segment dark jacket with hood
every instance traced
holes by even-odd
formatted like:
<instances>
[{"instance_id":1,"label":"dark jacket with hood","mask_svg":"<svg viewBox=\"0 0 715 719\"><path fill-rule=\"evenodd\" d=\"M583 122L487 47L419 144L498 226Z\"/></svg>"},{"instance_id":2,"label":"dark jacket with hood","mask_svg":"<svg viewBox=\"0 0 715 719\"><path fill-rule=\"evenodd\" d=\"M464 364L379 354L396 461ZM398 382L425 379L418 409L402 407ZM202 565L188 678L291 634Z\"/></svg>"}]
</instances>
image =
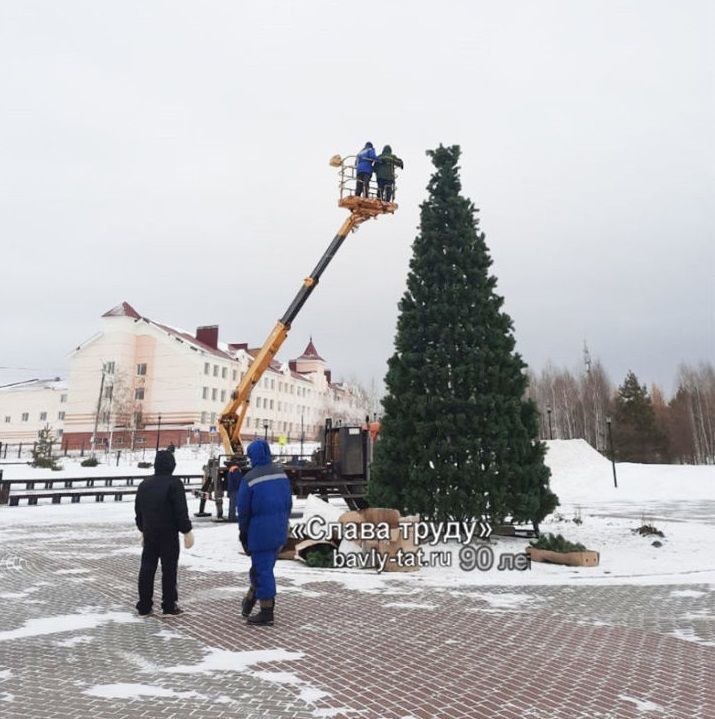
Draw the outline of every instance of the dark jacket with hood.
<instances>
[{"instance_id":1,"label":"dark jacket with hood","mask_svg":"<svg viewBox=\"0 0 715 719\"><path fill-rule=\"evenodd\" d=\"M143 480L138 489L135 501L135 516L137 528L145 534L154 535L179 532L188 533L193 528L189 518L184 486L181 480L172 476L175 466L175 459L171 452L163 450L157 452L154 464L155 474Z\"/></svg>"},{"instance_id":2,"label":"dark jacket with hood","mask_svg":"<svg viewBox=\"0 0 715 719\"><path fill-rule=\"evenodd\" d=\"M382 153L377 157L375 165L375 174L377 180L394 181L395 177L395 166L402 168L404 167L403 161L392 153L391 146L387 145L383 148Z\"/></svg>"},{"instance_id":3,"label":"dark jacket with hood","mask_svg":"<svg viewBox=\"0 0 715 719\"><path fill-rule=\"evenodd\" d=\"M292 503L292 494L290 481L279 465L273 464L268 443L263 439L257 439L248 446L247 453L253 468L244 476L240 484L237 500L239 528L241 541L250 552L278 551L287 541L288 526Z\"/></svg>"}]
</instances>

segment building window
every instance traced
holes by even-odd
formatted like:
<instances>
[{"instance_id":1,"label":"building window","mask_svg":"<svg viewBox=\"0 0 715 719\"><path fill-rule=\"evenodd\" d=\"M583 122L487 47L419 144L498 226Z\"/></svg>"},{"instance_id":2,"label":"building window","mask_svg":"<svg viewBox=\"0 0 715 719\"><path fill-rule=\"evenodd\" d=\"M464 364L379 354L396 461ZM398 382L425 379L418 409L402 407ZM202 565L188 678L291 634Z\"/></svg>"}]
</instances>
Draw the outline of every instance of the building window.
<instances>
[{"instance_id":1,"label":"building window","mask_svg":"<svg viewBox=\"0 0 715 719\"><path fill-rule=\"evenodd\" d=\"M66 403L67 401L67 394L61 394L60 397L60 403Z\"/></svg>"},{"instance_id":2,"label":"building window","mask_svg":"<svg viewBox=\"0 0 715 719\"><path fill-rule=\"evenodd\" d=\"M226 379L227 377L227 369L226 367L222 367L221 371L221 375L222 379Z\"/></svg>"},{"instance_id":3,"label":"building window","mask_svg":"<svg viewBox=\"0 0 715 719\"><path fill-rule=\"evenodd\" d=\"M232 372L232 381L234 381L234 383L237 379L237 370L234 369Z\"/></svg>"},{"instance_id":4,"label":"building window","mask_svg":"<svg viewBox=\"0 0 715 719\"><path fill-rule=\"evenodd\" d=\"M47 413L46 411L39 413L39 420L42 421L46 421L47 419Z\"/></svg>"},{"instance_id":5,"label":"building window","mask_svg":"<svg viewBox=\"0 0 715 719\"><path fill-rule=\"evenodd\" d=\"M133 426L136 428L140 427L142 422L142 413L139 411L133 413Z\"/></svg>"},{"instance_id":6,"label":"building window","mask_svg":"<svg viewBox=\"0 0 715 719\"><path fill-rule=\"evenodd\" d=\"M219 370L219 366L218 365L214 365L213 368L213 375L214 377L218 377Z\"/></svg>"},{"instance_id":7,"label":"building window","mask_svg":"<svg viewBox=\"0 0 715 719\"><path fill-rule=\"evenodd\" d=\"M270 384L270 386L271 390L275 389L275 380L271 379Z\"/></svg>"},{"instance_id":8,"label":"building window","mask_svg":"<svg viewBox=\"0 0 715 719\"><path fill-rule=\"evenodd\" d=\"M209 388L205 386L204 386L202 390L202 399L206 400L207 398L208 400L209 392Z\"/></svg>"},{"instance_id":9,"label":"building window","mask_svg":"<svg viewBox=\"0 0 715 719\"><path fill-rule=\"evenodd\" d=\"M21 417L21 421L26 422L29 420L29 413L25 412L26 413L22 413Z\"/></svg>"},{"instance_id":10,"label":"building window","mask_svg":"<svg viewBox=\"0 0 715 719\"><path fill-rule=\"evenodd\" d=\"M111 399L112 397L113 389L113 385L109 385L104 388L104 398L107 399Z\"/></svg>"},{"instance_id":11,"label":"building window","mask_svg":"<svg viewBox=\"0 0 715 719\"><path fill-rule=\"evenodd\" d=\"M217 397L217 390L216 388L212 388L211 395L211 399L214 401L216 401Z\"/></svg>"},{"instance_id":12,"label":"building window","mask_svg":"<svg viewBox=\"0 0 715 719\"><path fill-rule=\"evenodd\" d=\"M58 420L64 420L65 418L65 412L63 411L59 411L58 414Z\"/></svg>"},{"instance_id":13,"label":"building window","mask_svg":"<svg viewBox=\"0 0 715 719\"><path fill-rule=\"evenodd\" d=\"M108 374L113 375L115 372L115 362L114 361L105 363L104 368L105 373Z\"/></svg>"},{"instance_id":14,"label":"building window","mask_svg":"<svg viewBox=\"0 0 715 719\"><path fill-rule=\"evenodd\" d=\"M200 423L203 425L207 424L207 413L206 411L202 411L201 414Z\"/></svg>"},{"instance_id":15,"label":"building window","mask_svg":"<svg viewBox=\"0 0 715 719\"><path fill-rule=\"evenodd\" d=\"M270 409L272 410L274 407L274 401L272 398L270 401Z\"/></svg>"},{"instance_id":16,"label":"building window","mask_svg":"<svg viewBox=\"0 0 715 719\"><path fill-rule=\"evenodd\" d=\"M108 411L104 411L101 415L101 420L100 420L102 424L109 424L110 420L110 412Z\"/></svg>"},{"instance_id":17,"label":"building window","mask_svg":"<svg viewBox=\"0 0 715 719\"><path fill-rule=\"evenodd\" d=\"M58 439L61 439L63 435L63 430L61 429L57 429L56 431L56 435Z\"/></svg>"},{"instance_id":18,"label":"building window","mask_svg":"<svg viewBox=\"0 0 715 719\"><path fill-rule=\"evenodd\" d=\"M204 365L204 373L205 375L209 375L210 373L210 363L206 362Z\"/></svg>"},{"instance_id":19,"label":"building window","mask_svg":"<svg viewBox=\"0 0 715 719\"><path fill-rule=\"evenodd\" d=\"M212 412L211 415L211 425L215 425L217 415L216 412Z\"/></svg>"},{"instance_id":20,"label":"building window","mask_svg":"<svg viewBox=\"0 0 715 719\"><path fill-rule=\"evenodd\" d=\"M4 419L5 423L10 423L11 421L11 416L5 416Z\"/></svg>"},{"instance_id":21,"label":"building window","mask_svg":"<svg viewBox=\"0 0 715 719\"><path fill-rule=\"evenodd\" d=\"M144 392L145 392L144 388L137 388L135 391L135 400L143 400L144 398Z\"/></svg>"},{"instance_id":22,"label":"building window","mask_svg":"<svg viewBox=\"0 0 715 719\"><path fill-rule=\"evenodd\" d=\"M137 376L145 376L147 373L147 364L145 363L141 363L137 365Z\"/></svg>"},{"instance_id":23,"label":"building window","mask_svg":"<svg viewBox=\"0 0 715 719\"><path fill-rule=\"evenodd\" d=\"M220 398L221 402L225 402L226 396L226 390L221 390Z\"/></svg>"}]
</instances>

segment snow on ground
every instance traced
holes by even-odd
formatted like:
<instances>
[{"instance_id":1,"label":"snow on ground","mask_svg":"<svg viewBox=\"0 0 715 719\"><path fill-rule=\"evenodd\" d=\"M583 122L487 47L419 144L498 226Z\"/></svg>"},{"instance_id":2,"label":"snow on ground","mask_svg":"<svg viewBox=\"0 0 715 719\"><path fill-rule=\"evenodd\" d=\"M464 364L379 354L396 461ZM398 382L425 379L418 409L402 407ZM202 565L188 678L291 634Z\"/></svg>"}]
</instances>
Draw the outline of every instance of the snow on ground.
<instances>
[{"instance_id":1,"label":"snow on ground","mask_svg":"<svg viewBox=\"0 0 715 719\"><path fill-rule=\"evenodd\" d=\"M3 479L61 479L65 477L81 478L88 477L132 475L139 476L152 474L152 468L138 468L138 462L152 462L155 454L154 449L148 450L122 451L117 465L117 452L98 451L96 456L100 463L95 467L82 467L81 462L88 457L73 455L59 458L60 471L38 468L34 468L29 464L2 464L12 460L9 456L0 463L0 467L3 471ZM189 445L175 450L175 456L177 463L175 474L200 474L208 459L223 453L223 448L218 445L204 445L200 446ZM300 443L291 443L282 447L276 443L271 445L271 450L278 459L300 454ZM303 455L310 455L321 445L317 442L304 442ZM29 458L23 455L23 459L26 463ZM18 461L15 457L12 462Z\"/></svg>"},{"instance_id":2,"label":"snow on ground","mask_svg":"<svg viewBox=\"0 0 715 719\"><path fill-rule=\"evenodd\" d=\"M618 488L614 488L611 463L582 440L555 440L548 443L547 463L552 468L552 486L562 502L556 512L542 524L541 531L559 533L600 553L600 566L593 568L571 567L534 563L529 571L498 571L500 555L525 551L528 540L493 536L494 565L490 571L464 571L459 568L459 544L424 547L427 556L444 552L453 566L423 567L419 572L377 574L374 570L310 569L300 562L282 561L277 564L277 577L291 580L290 591L316 593L315 582L335 581L352 590L402 595L428 587L455 590L465 586L537 585L550 584L660 584L715 583L715 468L706 466L617 464ZM99 532L96 524L117 523L113 546L102 545L107 554L126 553L139 555L138 535L133 527L133 501L69 504L0 508L0 531L13 540L26 536L30 541L34 527L61 524L63 536L107 537ZM247 572L250 560L239 552L236 525L217 525L207 520L195 521L196 544L192 550L182 551L181 564L191 571ZM177 449L177 473L198 473L206 459L206 446L202 455L194 448ZM643 537L631 531L645 522L655 524L666 537ZM6 478L19 475L40 477L44 471L20 466L6 467ZM126 472L128 468L103 466L96 468L81 468L88 474ZM196 500L189 497L190 511L196 511ZM73 475L80 476L78 467L65 469ZM663 544L659 548L651 544L656 538ZM60 475L45 469L44 474L56 477Z\"/></svg>"},{"instance_id":3,"label":"snow on ground","mask_svg":"<svg viewBox=\"0 0 715 719\"><path fill-rule=\"evenodd\" d=\"M218 649L212 649L207 652L202 660L195 664L161 668L162 672L174 674L187 674L208 673L216 671L229 672L241 672L256 664L296 660L302 659L304 655L302 652L292 652L281 649L246 651L240 652Z\"/></svg>"},{"instance_id":4,"label":"snow on ground","mask_svg":"<svg viewBox=\"0 0 715 719\"><path fill-rule=\"evenodd\" d=\"M660 713L664 712L664 708L662 706L648 700L642 700L622 694L620 694L619 698L626 702L632 703L637 711L644 712L656 712Z\"/></svg>"},{"instance_id":5,"label":"snow on ground","mask_svg":"<svg viewBox=\"0 0 715 719\"><path fill-rule=\"evenodd\" d=\"M92 696L104 698L121 699L162 698L200 698L205 699L206 697L194 691L180 692L165 688L151 685L124 683L117 684L97 685L84 691L83 693Z\"/></svg>"},{"instance_id":6,"label":"snow on ground","mask_svg":"<svg viewBox=\"0 0 715 719\"><path fill-rule=\"evenodd\" d=\"M97 612L80 610L77 614L72 614L31 619L25 622L23 626L17 629L0 632L0 642L17 639L94 628L107 623L126 623L139 621L135 615L127 612Z\"/></svg>"}]
</instances>

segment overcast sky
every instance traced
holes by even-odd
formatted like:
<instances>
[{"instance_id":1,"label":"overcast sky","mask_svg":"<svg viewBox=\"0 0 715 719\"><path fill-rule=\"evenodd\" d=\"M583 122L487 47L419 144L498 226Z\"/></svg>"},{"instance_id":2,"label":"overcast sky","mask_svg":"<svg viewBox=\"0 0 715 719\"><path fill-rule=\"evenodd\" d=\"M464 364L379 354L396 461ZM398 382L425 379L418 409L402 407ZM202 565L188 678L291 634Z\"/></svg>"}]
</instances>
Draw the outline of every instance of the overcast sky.
<instances>
[{"instance_id":1,"label":"overcast sky","mask_svg":"<svg viewBox=\"0 0 715 719\"><path fill-rule=\"evenodd\" d=\"M97 331L101 313L125 299L150 318L193 330L198 324L220 324L221 339L260 345L343 221L330 155L355 153L366 140L391 146L405 161L397 215L366 224L346 242L297 320L281 357L302 352L309 334L338 377L382 380L392 350L397 311L431 166L424 150L441 143L462 145L463 190L479 207L499 286L515 324L518 349L535 371L547 362L578 367L584 339L618 382L628 369L671 390L678 362L712 359L715 354L715 263L714 14L711 0L483 2L400 0L355 3L334 1L70 2L19 0L0 4L0 367L0 384L24 377L66 374L69 350Z\"/></svg>"}]
</instances>

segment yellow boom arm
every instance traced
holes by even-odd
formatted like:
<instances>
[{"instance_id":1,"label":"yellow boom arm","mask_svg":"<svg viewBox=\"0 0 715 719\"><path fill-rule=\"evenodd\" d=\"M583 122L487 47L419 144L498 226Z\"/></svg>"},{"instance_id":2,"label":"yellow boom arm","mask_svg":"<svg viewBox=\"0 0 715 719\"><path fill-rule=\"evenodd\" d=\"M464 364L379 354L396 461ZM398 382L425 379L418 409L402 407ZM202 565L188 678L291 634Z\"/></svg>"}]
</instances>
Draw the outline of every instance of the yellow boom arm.
<instances>
[{"instance_id":1,"label":"yellow boom arm","mask_svg":"<svg viewBox=\"0 0 715 719\"><path fill-rule=\"evenodd\" d=\"M287 310L275 326L241 380L218 420L218 428L226 454L232 455L240 461L245 457L240 435L242 425L249 406L251 392L262 376L285 341L293 321L319 281L321 275L335 255L348 234L367 219L386 213L394 213L398 205L376 199L351 196L340 201L339 205L350 210L351 214L343 224L311 274L307 277Z\"/></svg>"}]
</instances>

